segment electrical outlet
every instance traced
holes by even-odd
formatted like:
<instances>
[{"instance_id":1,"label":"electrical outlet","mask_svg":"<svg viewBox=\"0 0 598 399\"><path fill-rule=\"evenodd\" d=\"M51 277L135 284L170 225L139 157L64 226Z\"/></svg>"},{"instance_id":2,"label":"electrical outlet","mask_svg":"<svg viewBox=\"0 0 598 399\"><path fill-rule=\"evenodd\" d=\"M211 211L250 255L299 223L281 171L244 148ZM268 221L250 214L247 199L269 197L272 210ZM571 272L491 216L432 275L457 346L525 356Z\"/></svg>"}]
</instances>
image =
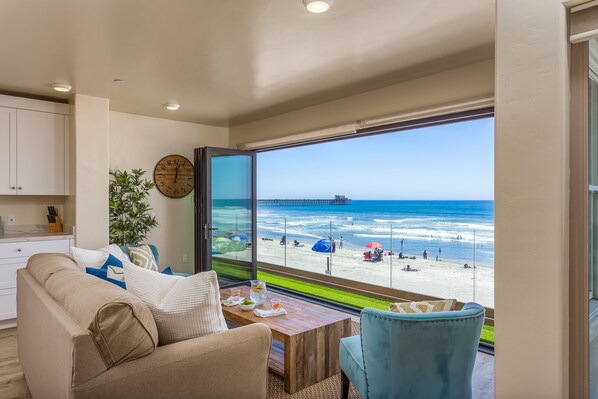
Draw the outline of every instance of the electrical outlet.
<instances>
[{"instance_id":1,"label":"electrical outlet","mask_svg":"<svg viewBox=\"0 0 598 399\"><path fill-rule=\"evenodd\" d=\"M15 225L16 223L16 217L13 215L9 215L8 218L8 225Z\"/></svg>"},{"instance_id":2,"label":"electrical outlet","mask_svg":"<svg viewBox=\"0 0 598 399\"><path fill-rule=\"evenodd\" d=\"M188 262L188 258L187 254L183 254L182 257L182 261L183 263L187 263Z\"/></svg>"}]
</instances>

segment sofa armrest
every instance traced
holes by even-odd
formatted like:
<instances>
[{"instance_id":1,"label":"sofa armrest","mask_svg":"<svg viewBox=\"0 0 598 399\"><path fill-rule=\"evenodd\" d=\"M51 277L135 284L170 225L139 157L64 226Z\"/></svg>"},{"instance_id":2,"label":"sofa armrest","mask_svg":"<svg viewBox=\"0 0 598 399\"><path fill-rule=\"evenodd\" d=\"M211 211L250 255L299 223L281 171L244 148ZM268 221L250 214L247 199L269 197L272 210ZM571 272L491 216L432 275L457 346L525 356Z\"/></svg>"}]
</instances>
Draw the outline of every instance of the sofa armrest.
<instances>
[{"instance_id":1,"label":"sofa armrest","mask_svg":"<svg viewBox=\"0 0 598 399\"><path fill-rule=\"evenodd\" d=\"M271 331L263 324L257 323L220 333L188 340L160 347L148 356L121 364L106 371L92 380L73 388L74 398L108 398L112 399L138 397L149 398L225 398L237 399L241 397L254 398L266 398L266 392L268 369L268 361L271 345Z\"/></svg>"}]
</instances>

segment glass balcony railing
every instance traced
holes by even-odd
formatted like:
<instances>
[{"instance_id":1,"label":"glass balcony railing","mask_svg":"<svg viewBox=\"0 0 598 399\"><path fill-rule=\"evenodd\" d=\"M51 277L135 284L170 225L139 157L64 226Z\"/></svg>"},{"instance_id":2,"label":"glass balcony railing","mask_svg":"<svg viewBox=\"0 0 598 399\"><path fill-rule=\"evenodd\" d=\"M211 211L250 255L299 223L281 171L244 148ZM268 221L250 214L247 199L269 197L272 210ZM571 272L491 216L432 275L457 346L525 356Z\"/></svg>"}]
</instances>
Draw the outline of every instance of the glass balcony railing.
<instances>
[{"instance_id":1,"label":"glass balcony railing","mask_svg":"<svg viewBox=\"0 0 598 399\"><path fill-rule=\"evenodd\" d=\"M474 301L490 308L494 307L494 234L492 225L479 225L471 229L471 223L456 224L436 230L430 229L428 221L424 227L411 222L407 229L404 223L387 223L381 220L367 226L357 220L324 220L318 217L298 219L269 217L258 213L258 229L257 252L258 262L347 279L362 283L393 288L403 291L441 298L454 298L462 302Z\"/></svg>"}]
</instances>

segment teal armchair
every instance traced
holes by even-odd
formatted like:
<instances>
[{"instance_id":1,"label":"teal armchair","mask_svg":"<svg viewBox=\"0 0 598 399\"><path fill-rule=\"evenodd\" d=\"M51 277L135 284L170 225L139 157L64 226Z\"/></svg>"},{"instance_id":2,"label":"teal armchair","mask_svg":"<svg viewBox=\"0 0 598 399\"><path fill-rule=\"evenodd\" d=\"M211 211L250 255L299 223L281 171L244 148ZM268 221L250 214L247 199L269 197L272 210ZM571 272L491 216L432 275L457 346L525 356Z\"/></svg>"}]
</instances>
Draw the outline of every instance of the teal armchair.
<instances>
[{"instance_id":1,"label":"teal armchair","mask_svg":"<svg viewBox=\"0 0 598 399\"><path fill-rule=\"evenodd\" d=\"M363 399L407 398L414 399L467 399L472 397L472 375L486 310L481 305L472 302L466 304L461 311L427 313L396 313L364 308L361 315L361 335L340 339L340 360L343 399L348 397L349 384L352 383Z\"/></svg>"}]
</instances>

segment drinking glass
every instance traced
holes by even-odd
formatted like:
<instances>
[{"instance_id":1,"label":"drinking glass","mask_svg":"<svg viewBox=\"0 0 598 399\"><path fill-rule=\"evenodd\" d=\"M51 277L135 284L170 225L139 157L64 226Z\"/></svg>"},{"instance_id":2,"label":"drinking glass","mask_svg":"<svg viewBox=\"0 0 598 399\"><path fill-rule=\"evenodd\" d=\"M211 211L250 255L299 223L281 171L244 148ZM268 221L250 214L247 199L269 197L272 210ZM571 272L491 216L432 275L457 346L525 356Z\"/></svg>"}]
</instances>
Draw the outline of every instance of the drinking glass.
<instances>
[{"instance_id":1,"label":"drinking glass","mask_svg":"<svg viewBox=\"0 0 598 399\"><path fill-rule=\"evenodd\" d=\"M266 297L267 290L265 281L257 280L251 280L250 298L256 305L261 305L264 301Z\"/></svg>"},{"instance_id":2,"label":"drinking glass","mask_svg":"<svg viewBox=\"0 0 598 399\"><path fill-rule=\"evenodd\" d=\"M272 299L267 302L269 302L269 306L271 311L277 311L281 309L282 307L282 303L280 300L276 299Z\"/></svg>"},{"instance_id":3,"label":"drinking glass","mask_svg":"<svg viewBox=\"0 0 598 399\"><path fill-rule=\"evenodd\" d=\"M232 288L231 289L231 297L234 301L238 301L240 297L240 291L241 293L240 287L234 287Z\"/></svg>"}]
</instances>

